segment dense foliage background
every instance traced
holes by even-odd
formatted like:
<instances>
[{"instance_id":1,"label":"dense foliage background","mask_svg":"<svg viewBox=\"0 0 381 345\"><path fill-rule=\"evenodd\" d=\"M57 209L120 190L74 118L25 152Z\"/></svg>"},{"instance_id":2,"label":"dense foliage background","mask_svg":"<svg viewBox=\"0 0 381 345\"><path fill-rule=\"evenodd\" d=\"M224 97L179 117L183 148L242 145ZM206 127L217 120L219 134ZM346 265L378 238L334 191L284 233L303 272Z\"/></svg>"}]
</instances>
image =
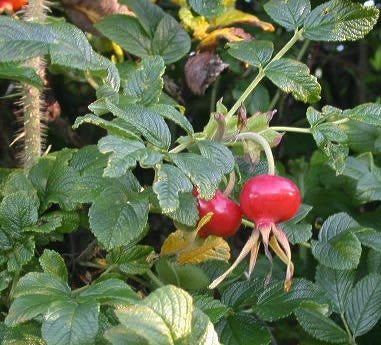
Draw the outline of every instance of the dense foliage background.
<instances>
[{"instance_id":1,"label":"dense foliage background","mask_svg":"<svg viewBox=\"0 0 381 345\"><path fill-rule=\"evenodd\" d=\"M89 344L186 344L262 345L375 344L381 333L381 97L381 27L377 26L379 2L287 0L254 1L190 0L159 1L139 0L101 1L69 0L45 2L34 0L18 11L3 11L0 22L0 344L84 345ZM296 217L281 225L291 243L295 270L293 286L289 293L284 291L285 264L276 256L270 285L263 284L271 266L261 251L253 274L247 278L247 259L215 290L208 289L208 285L229 267L228 259L237 257L255 225L247 221L233 238L223 239L219 237L195 238L199 223L196 198L191 193L195 185L204 199L212 198L217 188L225 190L234 170L235 184L231 197L238 202L240 189L249 178L267 172L266 158L259 143L237 141L237 133L258 132L273 149L277 174L293 179L301 191L304 203ZM36 120L43 125L35 136L30 124ZM36 149L36 141L42 139L42 147ZM241 108L242 95L248 96Z\"/></svg>"}]
</instances>

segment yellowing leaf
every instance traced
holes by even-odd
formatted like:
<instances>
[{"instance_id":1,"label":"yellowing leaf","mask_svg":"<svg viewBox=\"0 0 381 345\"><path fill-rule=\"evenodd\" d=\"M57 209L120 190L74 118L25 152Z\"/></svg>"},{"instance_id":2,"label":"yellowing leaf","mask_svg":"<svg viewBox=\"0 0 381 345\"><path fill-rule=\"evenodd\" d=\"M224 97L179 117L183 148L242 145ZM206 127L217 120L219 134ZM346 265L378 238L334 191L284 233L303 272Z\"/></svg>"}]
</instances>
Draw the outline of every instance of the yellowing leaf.
<instances>
[{"instance_id":1,"label":"yellowing leaf","mask_svg":"<svg viewBox=\"0 0 381 345\"><path fill-rule=\"evenodd\" d=\"M181 7L185 6L187 5L187 1L185 0L171 0L171 2Z\"/></svg>"},{"instance_id":2,"label":"yellowing leaf","mask_svg":"<svg viewBox=\"0 0 381 345\"><path fill-rule=\"evenodd\" d=\"M229 7L234 7L236 2L236 0L224 0L224 5L226 8Z\"/></svg>"},{"instance_id":3,"label":"yellowing leaf","mask_svg":"<svg viewBox=\"0 0 381 345\"><path fill-rule=\"evenodd\" d=\"M198 237L193 244L185 250L180 253L177 257L177 261L182 264L192 263L195 264L203 262L210 260L217 260L228 261L230 258L230 248L227 242L223 238L219 237L212 236L208 236L205 240Z\"/></svg>"},{"instance_id":4,"label":"yellowing leaf","mask_svg":"<svg viewBox=\"0 0 381 345\"><path fill-rule=\"evenodd\" d=\"M179 11L179 16L184 27L186 29L193 31L193 37L200 40L207 36L207 31L209 27L209 24L205 17L201 16L194 16L191 11L190 8L186 7L182 7Z\"/></svg>"},{"instance_id":5,"label":"yellowing leaf","mask_svg":"<svg viewBox=\"0 0 381 345\"><path fill-rule=\"evenodd\" d=\"M232 9L227 11L218 17L215 18L210 21L211 26L219 27L223 27L232 25L236 23L244 23L253 26L257 26L261 28L265 31L273 32L275 30L274 26L270 23L262 21L254 15L240 11L235 9Z\"/></svg>"},{"instance_id":6,"label":"yellowing leaf","mask_svg":"<svg viewBox=\"0 0 381 345\"><path fill-rule=\"evenodd\" d=\"M176 230L176 231L170 234L164 242L161 248L161 255L174 255L180 252L190 245L190 244L194 238L193 232L188 232L181 230Z\"/></svg>"},{"instance_id":7,"label":"yellowing leaf","mask_svg":"<svg viewBox=\"0 0 381 345\"><path fill-rule=\"evenodd\" d=\"M197 237L198 231L208 222L209 222L213 214L209 213L200 220L196 229L192 231L177 230L169 235L162 245L161 251L161 255L177 255L177 261L182 264L191 263L198 263L210 260L219 260L228 261L230 257L230 249L228 243L220 237L209 236L205 239Z\"/></svg>"},{"instance_id":8,"label":"yellowing leaf","mask_svg":"<svg viewBox=\"0 0 381 345\"><path fill-rule=\"evenodd\" d=\"M224 28L215 30L208 34L200 43L198 47L199 50L212 49L217 47L221 39L225 39L230 42L240 41L252 38L250 34L246 33L243 29L234 27L229 28Z\"/></svg>"}]
</instances>

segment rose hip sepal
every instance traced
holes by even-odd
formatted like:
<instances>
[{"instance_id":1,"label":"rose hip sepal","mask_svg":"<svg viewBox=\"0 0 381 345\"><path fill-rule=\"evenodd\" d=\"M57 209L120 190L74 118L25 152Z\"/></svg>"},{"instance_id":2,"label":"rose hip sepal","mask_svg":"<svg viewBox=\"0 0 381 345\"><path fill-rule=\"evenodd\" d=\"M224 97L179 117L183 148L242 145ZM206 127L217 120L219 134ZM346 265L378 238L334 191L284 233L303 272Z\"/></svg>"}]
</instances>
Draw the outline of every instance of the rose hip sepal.
<instances>
[{"instance_id":1,"label":"rose hip sepal","mask_svg":"<svg viewBox=\"0 0 381 345\"><path fill-rule=\"evenodd\" d=\"M276 224L286 221L294 217L300 208L301 202L301 195L297 186L290 180L283 177L272 175L260 175L249 180L244 186L240 195L240 204L242 212L246 217L255 222L256 226L244 247L234 263L227 271L213 282L209 287L214 288L251 252L249 268L249 274L251 274L255 265L261 241L263 242L266 255L272 264L272 257L268 248L269 245L280 258L283 261L287 264L287 270L285 284L285 290L288 291L291 287L294 268L291 259L291 249L286 234ZM267 284L271 276L271 270L266 280Z\"/></svg>"},{"instance_id":2,"label":"rose hip sepal","mask_svg":"<svg viewBox=\"0 0 381 345\"><path fill-rule=\"evenodd\" d=\"M198 235L203 238L205 238L210 235L222 237L228 237L232 236L237 232L241 225L242 219L242 212L240 207L232 200L227 197L221 192L217 191L214 197L210 200L198 199L198 209L200 218L202 218L209 213L213 213L212 219L199 230ZM198 192L194 188L193 194L198 197Z\"/></svg>"}]
</instances>

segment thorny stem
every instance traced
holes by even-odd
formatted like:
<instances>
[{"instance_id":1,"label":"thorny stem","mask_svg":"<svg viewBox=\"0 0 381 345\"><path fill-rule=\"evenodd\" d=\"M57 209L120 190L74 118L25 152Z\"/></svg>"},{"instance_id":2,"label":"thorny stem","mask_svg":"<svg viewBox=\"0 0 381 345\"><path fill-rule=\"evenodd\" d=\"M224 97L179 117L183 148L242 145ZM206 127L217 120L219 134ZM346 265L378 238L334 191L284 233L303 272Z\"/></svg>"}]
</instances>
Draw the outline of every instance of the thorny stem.
<instances>
[{"instance_id":1,"label":"thorny stem","mask_svg":"<svg viewBox=\"0 0 381 345\"><path fill-rule=\"evenodd\" d=\"M25 169L29 169L32 165L36 163L42 152L42 144L43 134L41 121L42 119L42 114L41 110L43 101L43 95L41 90L31 85L23 84L22 87L23 97L22 101L24 117L24 130L25 134L24 143L24 150L23 157ZM46 18L46 6L43 0L30 0L25 10L24 21L43 23ZM36 70L37 74L44 80L45 68L45 64L43 58L39 57L34 57L25 62L26 66L31 67Z\"/></svg>"},{"instance_id":2,"label":"thorny stem","mask_svg":"<svg viewBox=\"0 0 381 345\"><path fill-rule=\"evenodd\" d=\"M296 30L294 34L290 40L286 44L272 59L264 68L260 68L258 73L254 80L250 84L244 92L240 97L235 103L229 111L226 117L227 123L229 120L236 112L241 105L265 76L265 71L267 66L272 62L280 59L303 35L303 29L299 30Z\"/></svg>"},{"instance_id":3,"label":"thorny stem","mask_svg":"<svg viewBox=\"0 0 381 345\"><path fill-rule=\"evenodd\" d=\"M357 344L354 337L351 332L349 328L348 324L345 317L343 313L341 313L340 316L346 331L348 335L349 340L348 338L350 344L353 345L357 345Z\"/></svg>"},{"instance_id":4,"label":"thorny stem","mask_svg":"<svg viewBox=\"0 0 381 345\"><path fill-rule=\"evenodd\" d=\"M259 134L257 133L252 132L248 132L246 133L242 133L238 134L235 138L238 140L250 140L255 142L262 146L266 155L267 160L268 164L268 174L271 175L275 175L275 164L274 159L271 148L269 144L266 139Z\"/></svg>"}]
</instances>

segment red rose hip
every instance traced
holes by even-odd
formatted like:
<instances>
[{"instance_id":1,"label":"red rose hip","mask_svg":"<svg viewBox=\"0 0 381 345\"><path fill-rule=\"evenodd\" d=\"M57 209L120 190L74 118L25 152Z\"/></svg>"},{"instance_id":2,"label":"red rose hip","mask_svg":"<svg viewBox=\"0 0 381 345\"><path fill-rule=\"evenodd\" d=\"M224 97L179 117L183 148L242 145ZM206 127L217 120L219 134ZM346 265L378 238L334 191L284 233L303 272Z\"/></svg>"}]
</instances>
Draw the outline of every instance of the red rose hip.
<instances>
[{"instance_id":1,"label":"red rose hip","mask_svg":"<svg viewBox=\"0 0 381 345\"><path fill-rule=\"evenodd\" d=\"M301 195L299 190L293 181L283 177L272 175L260 175L249 180L244 186L240 195L240 202L241 208L246 217L258 224L267 223L280 223L293 218L299 209L301 204Z\"/></svg>"},{"instance_id":2,"label":"red rose hip","mask_svg":"<svg viewBox=\"0 0 381 345\"><path fill-rule=\"evenodd\" d=\"M200 229L198 233L200 237L204 238L210 235L213 235L221 237L229 237L235 234L240 227L242 219L242 213L240 207L233 201L219 191L217 191L213 199L210 200L198 199L198 206L200 219L212 211L213 215L211 220ZM194 191L194 195L198 195L197 191Z\"/></svg>"}]
</instances>

